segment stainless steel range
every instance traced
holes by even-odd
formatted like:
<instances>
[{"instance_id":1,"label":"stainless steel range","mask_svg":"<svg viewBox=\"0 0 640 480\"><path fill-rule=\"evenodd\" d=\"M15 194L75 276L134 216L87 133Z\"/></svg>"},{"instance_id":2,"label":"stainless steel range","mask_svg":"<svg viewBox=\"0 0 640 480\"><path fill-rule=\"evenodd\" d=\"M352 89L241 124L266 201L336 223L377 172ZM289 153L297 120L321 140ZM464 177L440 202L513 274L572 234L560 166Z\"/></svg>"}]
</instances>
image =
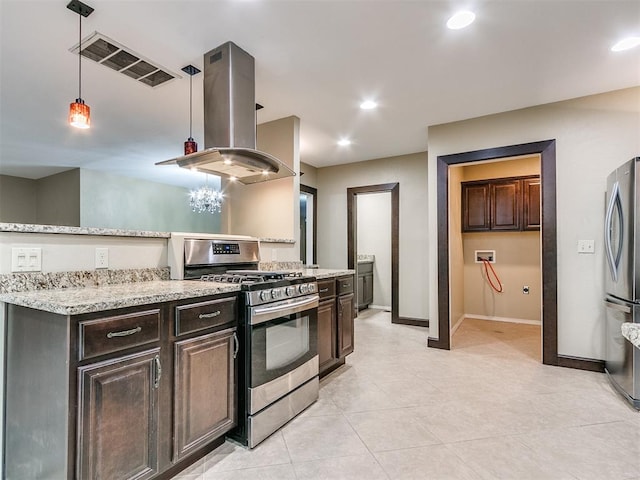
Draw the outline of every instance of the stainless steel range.
<instances>
[{"instance_id":1,"label":"stainless steel range","mask_svg":"<svg viewBox=\"0 0 640 480\"><path fill-rule=\"evenodd\" d=\"M293 272L258 271L259 256L258 241L244 237L240 239L184 238L181 242L183 254L182 278L240 284L243 314L238 329L240 340L238 391L239 405L238 427L230 433L230 437L253 448L318 399L319 386L318 376L319 368L317 349L317 310L319 298L316 279Z\"/></svg>"}]
</instances>

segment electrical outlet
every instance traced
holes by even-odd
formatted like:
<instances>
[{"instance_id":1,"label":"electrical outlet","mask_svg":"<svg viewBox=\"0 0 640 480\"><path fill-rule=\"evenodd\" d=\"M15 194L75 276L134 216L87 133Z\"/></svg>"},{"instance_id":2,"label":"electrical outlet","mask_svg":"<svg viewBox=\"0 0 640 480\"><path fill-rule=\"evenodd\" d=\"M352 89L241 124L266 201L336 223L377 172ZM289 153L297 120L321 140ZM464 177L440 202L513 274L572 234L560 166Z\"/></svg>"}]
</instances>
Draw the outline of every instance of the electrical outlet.
<instances>
[{"instance_id":1,"label":"electrical outlet","mask_svg":"<svg viewBox=\"0 0 640 480\"><path fill-rule=\"evenodd\" d=\"M29 248L12 248L11 272L38 272L42 270L42 249L38 247L31 247Z\"/></svg>"},{"instance_id":2,"label":"electrical outlet","mask_svg":"<svg viewBox=\"0 0 640 480\"><path fill-rule=\"evenodd\" d=\"M96 248L95 253L95 268L98 269L108 268L109 261L108 254L108 248Z\"/></svg>"},{"instance_id":3,"label":"electrical outlet","mask_svg":"<svg viewBox=\"0 0 640 480\"><path fill-rule=\"evenodd\" d=\"M594 240L578 240L577 252L580 253L588 254L592 254L596 251L595 250Z\"/></svg>"},{"instance_id":4,"label":"electrical outlet","mask_svg":"<svg viewBox=\"0 0 640 480\"><path fill-rule=\"evenodd\" d=\"M529 286L526 285L522 287L522 293L526 295L528 295L530 293L530 289Z\"/></svg>"}]
</instances>

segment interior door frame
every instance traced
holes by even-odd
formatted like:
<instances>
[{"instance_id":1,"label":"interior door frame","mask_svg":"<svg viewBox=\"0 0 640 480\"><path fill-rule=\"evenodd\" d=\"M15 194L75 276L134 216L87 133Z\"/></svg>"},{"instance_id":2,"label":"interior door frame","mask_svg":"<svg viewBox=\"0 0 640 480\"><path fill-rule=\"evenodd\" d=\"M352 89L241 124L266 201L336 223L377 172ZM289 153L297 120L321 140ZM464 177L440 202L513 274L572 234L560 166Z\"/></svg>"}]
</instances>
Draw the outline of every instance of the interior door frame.
<instances>
[{"instance_id":1,"label":"interior door frame","mask_svg":"<svg viewBox=\"0 0 640 480\"><path fill-rule=\"evenodd\" d=\"M473 162L535 154L540 154L541 160L542 266L542 364L558 365L557 306L557 231L556 208L556 141L556 139L480 150L462 153L437 156L437 211L438 237L437 241L438 257L438 316L439 338L428 338L428 347L450 350L451 321L450 313L449 238L449 167Z\"/></svg>"},{"instance_id":2,"label":"interior door frame","mask_svg":"<svg viewBox=\"0 0 640 480\"><path fill-rule=\"evenodd\" d=\"M306 193L314 196L312 205L313 211L313 219L312 226L313 230L312 234L313 244L312 254L313 258L311 263L317 264L317 222L318 212L317 207L318 203L317 192L318 192L316 188L301 184L300 185L300 192Z\"/></svg>"},{"instance_id":3,"label":"interior door frame","mask_svg":"<svg viewBox=\"0 0 640 480\"><path fill-rule=\"evenodd\" d=\"M348 268L355 270L357 263L357 195L364 194L391 192L391 323L402 323L399 317L399 182L395 183L390 183L357 187L347 188L347 246Z\"/></svg>"}]
</instances>

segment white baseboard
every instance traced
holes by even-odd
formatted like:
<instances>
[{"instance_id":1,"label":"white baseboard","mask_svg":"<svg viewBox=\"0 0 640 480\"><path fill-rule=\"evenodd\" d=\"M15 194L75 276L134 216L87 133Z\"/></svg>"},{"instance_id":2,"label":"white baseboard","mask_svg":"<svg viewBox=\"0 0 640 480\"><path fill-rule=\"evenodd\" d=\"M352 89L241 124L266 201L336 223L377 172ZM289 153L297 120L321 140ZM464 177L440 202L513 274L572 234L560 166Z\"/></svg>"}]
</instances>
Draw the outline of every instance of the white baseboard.
<instances>
[{"instance_id":1,"label":"white baseboard","mask_svg":"<svg viewBox=\"0 0 640 480\"><path fill-rule=\"evenodd\" d=\"M390 306L386 306L376 305L370 304L368 308L383 310L389 312L391 311L391 307Z\"/></svg>"},{"instance_id":2,"label":"white baseboard","mask_svg":"<svg viewBox=\"0 0 640 480\"><path fill-rule=\"evenodd\" d=\"M451 331L450 335L453 336L457 330L461 325L464 319L466 318L465 315L462 315L455 323L451 329Z\"/></svg>"},{"instance_id":3,"label":"white baseboard","mask_svg":"<svg viewBox=\"0 0 640 480\"><path fill-rule=\"evenodd\" d=\"M523 319L506 317L488 316L472 314L464 314L462 318L466 318L482 320L486 320L502 322L514 323L534 325L541 325L541 321L539 320ZM459 320L454 328L457 328L458 324L463 320Z\"/></svg>"}]
</instances>

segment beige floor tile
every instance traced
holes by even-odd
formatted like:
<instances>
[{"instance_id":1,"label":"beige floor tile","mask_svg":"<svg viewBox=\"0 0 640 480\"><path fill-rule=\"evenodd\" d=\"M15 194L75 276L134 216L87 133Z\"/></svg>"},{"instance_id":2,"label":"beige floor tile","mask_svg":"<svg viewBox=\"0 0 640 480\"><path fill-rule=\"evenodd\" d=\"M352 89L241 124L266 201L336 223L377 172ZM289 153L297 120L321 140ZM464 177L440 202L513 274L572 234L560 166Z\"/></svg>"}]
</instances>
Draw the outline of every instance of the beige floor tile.
<instances>
[{"instance_id":1,"label":"beige floor tile","mask_svg":"<svg viewBox=\"0 0 640 480\"><path fill-rule=\"evenodd\" d=\"M260 467L282 464L289 464L291 460L282 435L281 431L275 433L253 449L249 449L229 441L206 456L204 462L204 471L208 473L228 471L232 471L245 468Z\"/></svg>"},{"instance_id":2,"label":"beige floor tile","mask_svg":"<svg viewBox=\"0 0 640 480\"><path fill-rule=\"evenodd\" d=\"M417 417L411 409L404 408L375 412L354 413L346 415L348 421L371 452L416 447L440 443L439 439L434 436L420 417Z\"/></svg>"},{"instance_id":3,"label":"beige floor tile","mask_svg":"<svg viewBox=\"0 0 640 480\"><path fill-rule=\"evenodd\" d=\"M365 446L344 416L338 415L334 416L310 417L298 417L288 424L281 430L291 459L294 463L325 458L365 454L367 450Z\"/></svg>"},{"instance_id":4,"label":"beige floor tile","mask_svg":"<svg viewBox=\"0 0 640 480\"><path fill-rule=\"evenodd\" d=\"M298 479L303 480L387 480L388 478L384 471L377 461L371 454L368 453L363 455L342 457L318 460L293 464Z\"/></svg>"},{"instance_id":5,"label":"beige floor tile","mask_svg":"<svg viewBox=\"0 0 640 480\"><path fill-rule=\"evenodd\" d=\"M475 471L466 464L453 452L443 445L435 445L424 447L374 453L374 455L391 480L453 480L469 480L482 478Z\"/></svg>"},{"instance_id":6,"label":"beige floor tile","mask_svg":"<svg viewBox=\"0 0 640 480\"><path fill-rule=\"evenodd\" d=\"M508 436L448 444L448 448L459 457L485 480L501 479L536 480L551 479L558 480L562 479L575 480L575 477L565 472L559 472L553 466L537 463L537 457L533 451L518 440L517 437Z\"/></svg>"},{"instance_id":7,"label":"beige floor tile","mask_svg":"<svg viewBox=\"0 0 640 480\"><path fill-rule=\"evenodd\" d=\"M632 478L640 472L640 432L634 425L624 422L611 423L552 430L519 436L519 440L533 450L537 463L547 465L561 472L568 473L583 480L620 479Z\"/></svg>"},{"instance_id":8,"label":"beige floor tile","mask_svg":"<svg viewBox=\"0 0 640 480\"><path fill-rule=\"evenodd\" d=\"M208 471L203 474L202 480L297 480L293 465L279 465L263 467L241 469L227 472L220 472Z\"/></svg>"}]
</instances>

